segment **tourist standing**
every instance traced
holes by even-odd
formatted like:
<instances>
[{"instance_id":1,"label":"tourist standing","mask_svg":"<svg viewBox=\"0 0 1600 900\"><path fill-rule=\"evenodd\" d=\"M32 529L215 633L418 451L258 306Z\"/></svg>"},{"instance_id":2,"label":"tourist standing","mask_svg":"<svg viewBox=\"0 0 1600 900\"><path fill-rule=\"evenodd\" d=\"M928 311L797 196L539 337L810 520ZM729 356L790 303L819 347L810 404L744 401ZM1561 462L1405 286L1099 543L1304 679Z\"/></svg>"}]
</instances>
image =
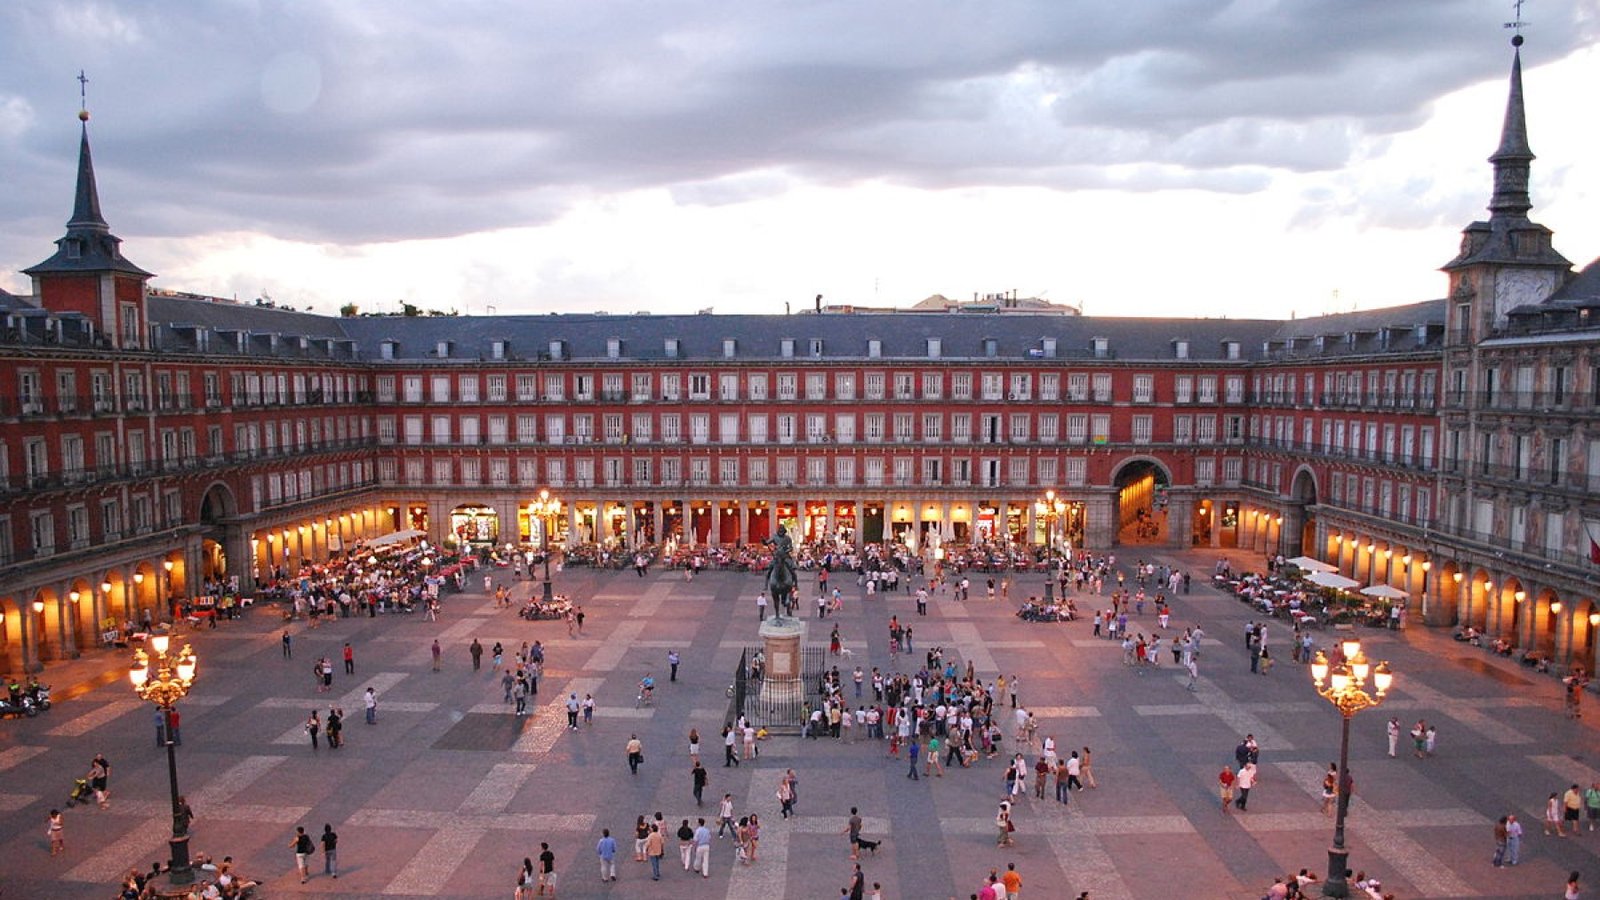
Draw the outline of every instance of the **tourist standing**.
<instances>
[{"instance_id":1,"label":"tourist standing","mask_svg":"<svg viewBox=\"0 0 1600 900\"><path fill-rule=\"evenodd\" d=\"M58 809L51 809L47 823L47 834L50 845L50 855L55 856L64 853L64 824L62 814Z\"/></svg>"}]
</instances>

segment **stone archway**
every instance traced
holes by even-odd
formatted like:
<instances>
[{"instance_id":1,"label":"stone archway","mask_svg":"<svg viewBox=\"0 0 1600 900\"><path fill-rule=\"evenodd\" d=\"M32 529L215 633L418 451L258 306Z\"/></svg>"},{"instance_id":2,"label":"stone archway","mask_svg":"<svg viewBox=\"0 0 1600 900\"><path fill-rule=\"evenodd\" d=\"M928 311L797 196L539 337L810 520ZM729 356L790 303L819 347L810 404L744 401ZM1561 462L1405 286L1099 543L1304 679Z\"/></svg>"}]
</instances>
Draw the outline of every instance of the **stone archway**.
<instances>
[{"instance_id":1,"label":"stone archway","mask_svg":"<svg viewBox=\"0 0 1600 900\"><path fill-rule=\"evenodd\" d=\"M1160 545L1167 542L1170 530L1167 513L1168 493L1172 485L1172 477L1167 467L1151 457L1134 457L1120 463L1112 476L1115 508L1113 520L1117 527L1116 544Z\"/></svg>"},{"instance_id":2,"label":"stone archway","mask_svg":"<svg viewBox=\"0 0 1600 900\"><path fill-rule=\"evenodd\" d=\"M199 582L192 587L191 594L198 592L205 581L220 580L229 575L243 575L232 567L247 563L245 534L238 520L237 501L230 487L221 481L208 485L201 499L198 520L207 530L201 545L205 550L200 563Z\"/></svg>"},{"instance_id":3,"label":"stone archway","mask_svg":"<svg viewBox=\"0 0 1600 900\"><path fill-rule=\"evenodd\" d=\"M1314 473L1307 467L1301 467L1296 472L1291 483L1290 498L1284 513L1284 523L1280 528L1282 556L1293 557L1303 555L1306 548L1316 548L1316 522L1313 510L1317 503L1319 494Z\"/></svg>"}]
</instances>

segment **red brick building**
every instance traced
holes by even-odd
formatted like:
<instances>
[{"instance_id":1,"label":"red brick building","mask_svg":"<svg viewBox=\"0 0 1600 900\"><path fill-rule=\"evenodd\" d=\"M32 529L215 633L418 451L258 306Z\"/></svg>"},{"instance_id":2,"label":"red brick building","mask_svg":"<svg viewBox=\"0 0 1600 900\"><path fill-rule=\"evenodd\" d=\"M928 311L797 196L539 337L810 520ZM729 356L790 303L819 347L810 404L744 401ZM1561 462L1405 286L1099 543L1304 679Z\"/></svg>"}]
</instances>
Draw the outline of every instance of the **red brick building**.
<instances>
[{"instance_id":1,"label":"red brick building","mask_svg":"<svg viewBox=\"0 0 1600 900\"><path fill-rule=\"evenodd\" d=\"M1576 274L1527 216L1528 145L1516 62L1489 221L1470 224L1444 300L1297 321L1081 317L995 306L950 312L816 312L799 315L394 317L335 318L152 290L148 274L124 258L100 211L85 127L73 214L53 256L30 269L31 297L1 296L0 377L0 636L6 666L34 667L93 645L106 622L162 613L163 598L326 555L365 537L414 527L443 545L541 541L545 520L531 505L545 490L562 501L553 538L568 545L679 542L728 546L766 538L780 522L806 540L900 543L921 554L968 542L1103 549L1126 544L1227 546L1328 559L1360 582L1396 585L1408 593L1414 622L1469 623L1592 669L1600 615L1587 528L1600 517L1587 489L1600 478L1600 335L1587 319L1600 297L1596 267Z\"/></svg>"}]
</instances>

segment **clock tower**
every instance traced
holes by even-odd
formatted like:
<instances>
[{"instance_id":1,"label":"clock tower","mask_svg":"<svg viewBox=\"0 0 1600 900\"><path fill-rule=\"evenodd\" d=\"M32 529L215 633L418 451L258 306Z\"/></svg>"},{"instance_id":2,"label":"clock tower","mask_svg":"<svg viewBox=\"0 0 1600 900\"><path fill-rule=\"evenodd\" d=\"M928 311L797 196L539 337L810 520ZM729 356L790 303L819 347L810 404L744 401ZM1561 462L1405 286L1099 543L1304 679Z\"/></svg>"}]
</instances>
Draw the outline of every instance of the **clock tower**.
<instances>
[{"instance_id":1,"label":"clock tower","mask_svg":"<svg viewBox=\"0 0 1600 900\"><path fill-rule=\"evenodd\" d=\"M153 276L121 255L120 239L112 234L101 212L87 131L88 112L78 113L82 124L74 208L64 236L56 241L57 251L48 259L23 271L32 278L33 292L45 309L58 313L79 313L94 324L110 349L143 349L147 346L146 283Z\"/></svg>"},{"instance_id":2,"label":"clock tower","mask_svg":"<svg viewBox=\"0 0 1600 900\"><path fill-rule=\"evenodd\" d=\"M1475 344L1506 324L1509 311L1543 302L1570 277L1571 263L1551 247L1551 231L1527 218L1531 203L1529 189L1531 163L1535 158L1529 146L1524 110L1520 50L1524 38L1519 34L1512 39L1514 50L1508 99L1499 147L1489 159L1493 167L1493 187L1488 220L1472 222L1464 231L1459 255L1442 268L1450 276L1446 345L1460 347Z\"/></svg>"}]
</instances>

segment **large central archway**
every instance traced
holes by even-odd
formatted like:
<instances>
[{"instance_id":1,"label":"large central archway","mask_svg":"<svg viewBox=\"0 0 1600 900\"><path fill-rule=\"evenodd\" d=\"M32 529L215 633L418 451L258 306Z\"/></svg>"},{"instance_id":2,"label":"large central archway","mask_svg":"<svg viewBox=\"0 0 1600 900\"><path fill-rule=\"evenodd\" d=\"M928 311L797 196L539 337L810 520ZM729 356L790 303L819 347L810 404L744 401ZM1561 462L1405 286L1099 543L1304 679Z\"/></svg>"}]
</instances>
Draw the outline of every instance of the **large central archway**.
<instances>
[{"instance_id":1,"label":"large central archway","mask_svg":"<svg viewBox=\"0 0 1600 900\"><path fill-rule=\"evenodd\" d=\"M1167 511L1168 494L1172 481L1169 471L1156 460L1146 457L1137 457L1121 463L1113 478L1115 493L1115 516L1118 544L1160 545L1167 541L1169 530Z\"/></svg>"}]
</instances>

